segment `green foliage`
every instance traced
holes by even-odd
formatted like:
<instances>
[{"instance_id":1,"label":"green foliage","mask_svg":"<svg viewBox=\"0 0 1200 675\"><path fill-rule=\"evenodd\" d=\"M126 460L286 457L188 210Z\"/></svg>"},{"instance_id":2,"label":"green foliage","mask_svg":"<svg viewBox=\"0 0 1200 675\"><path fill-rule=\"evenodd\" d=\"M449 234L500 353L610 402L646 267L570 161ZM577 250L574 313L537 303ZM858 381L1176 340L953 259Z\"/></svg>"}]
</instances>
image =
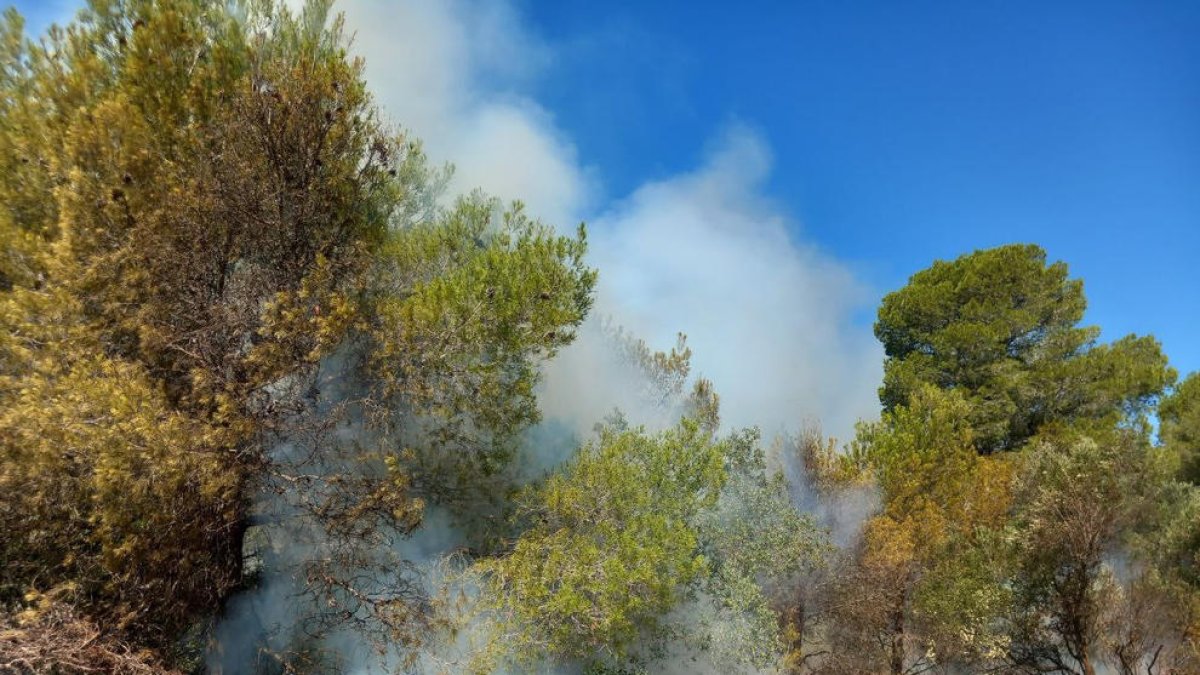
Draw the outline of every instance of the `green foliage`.
<instances>
[{"instance_id":1,"label":"green foliage","mask_svg":"<svg viewBox=\"0 0 1200 675\"><path fill-rule=\"evenodd\" d=\"M972 409L957 391L945 391L926 385L915 392L908 403L885 413L880 422L862 424L848 455L876 475L884 506L882 516L898 522L910 521L918 547L924 551L923 557L934 555L952 535L968 535L977 527L1003 522L1009 502L1007 461L1001 458L980 457L973 451L974 431L969 421Z\"/></svg>"},{"instance_id":2,"label":"green foliage","mask_svg":"<svg viewBox=\"0 0 1200 675\"><path fill-rule=\"evenodd\" d=\"M498 631L484 658L511 659L527 665L542 658L598 660L625 658L638 641L660 637L660 617L681 601L709 567L700 549L694 518L716 501L725 477L723 444L711 442L695 422L685 420L679 428L652 437L639 430L602 429L600 439L583 447L563 470L526 495L521 515L533 524L505 557L480 562L477 569L485 578L485 602L492 603Z\"/></svg>"},{"instance_id":3,"label":"green foliage","mask_svg":"<svg viewBox=\"0 0 1200 675\"><path fill-rule=\"evenodd\" d=\"M1015 596L1008 631L1013 641L1010 651L1013 662L1028 667L1058 667L1070 672L1089 672L1103 637L1105 609L1114 602L1118 586L1106 559L1143 522L1146 501L1155 498L1153 467L1147 460L1147 444L1134 433L1117 432L1098 440L1085 437L1046 441L1034 449L1024 476L1014 523L1014 568L1009 579Z\"/></svg>"},{"instance_id":4,"label":"green foliage","mask_svg":"<svg viewBox=\"0 0 1200 675\"><path fill-rule=\"evenodd\" d=\"M442 423L439 432L446 442L470 442L466 427L487 429L496 450L539 417L533 390L539 378L537 364L574 339L574 330L589 311L596 274L582 262L587 243L582 225L576 238L557 236L551 228L527 217L519 203L503 212L497 202L477 197L459 200L456 206L437 220L390 232L375 261L377 267L371 302L372 370L387 396L401 395L408 405Z\"/></svg>"},{"instance_id":5,"label":"green foliage","mask_svg":"<svg viewBox=\"0 0 1200 675\"><path fill-rule=\"evenodd\" d=\"M913 591L912 609L931 648L936 662L978 664L987 665L1004 662L1011 646L1011 637L999 620L1012 605L1012 588L1003 581L1009 568L1004 530L983 529L975 531L970 541L954 541L924 572L920 583Z\"/></svg>"},{"instance_id":6,"label":"green foliage","mask_svg":"<svg viewBox=\"0 0 1200 675\"><path fill-rule=\"evenodd\" d=\"M1081 281L1069 279L1066 264L1058 262L1047 265L1045 251L1034 245L1012 245L974 252L950 262L940 261L913 276L906 287L884 297L874 330L886 349L885 378L879 395L886 411L904 404L923 383L961 391L971 407L971 423L976 433L976 447L983 452L1017 448L1048 422L1103 419L1120 413L1136 419L1175 377L1155 340L1130 336L1109 345L1096 346L1097 327L1078 328L1085 306Z\"/></svg>"},{"instance_id":7,"label":"green foliage","mask_svg":"<svg viewBox=\"0 0 1200 675\"><path fill-rule=\"evenodd\" d=\"M1194 487L1175 481L1171 453L1150 445L1146 429L1098 424L1074 428L1050 424L1022 452L978 455L972 446L971 407L958 391L924 386L874 424L863 424L846 460L875 475L883 500L882 511L868 522L853 565L841 575L831 636L837 655L830 659L835 668L903 670L949 664L1039 672L1093 673L1103 659L1128 672L1141 672L1157 654L1163 664L1193 663L1196 654L1188 644L1195 620L1196 596L1187 581L1195 562L1188 562L1196 531Z\"/></svg>"},{"instance_id":8,"label":"green foliage","mask_svg":"<svg viewBox=\"0 0 1200 675\"><path fill-rule=\"evenodd\" d=\"M873 471L881 488L885 504L906 507L914 500L925 498L943 501L962 490L957 483L976 460L971 451L974 433L969 421L970 408L959 394L926 386L917 391L906 403L886 413L879 422L860 424L856 438L850 449L850 457Z\"/></svg>"},{"instance_id":9,"label":"green foliage","mask_svg":"<svg viewBox=\"0 0 1200 675\"><path fill-rule=\"evenodd\" d=\"M810 516L800 513L792 503L789 486L781 470L769 468L756 428L731 434L727 439L726 463L728 480L713 508L701 513L698 519L699 536L712 564L712 573L704 588L716 609L703 627L707 634L699 639L712 662L726 673L746 668L767 668L778 663L787 650L788 632L796 629L780 616L791 610L797 586L807 582L807 577L822 566L832 549Z\"/></svg>"},{"instance_id":10,"label":"green foliage","mask_svg":"<svg viewBox=\"0 0 1200 675\"><path fill-rule=\"evenodd\" d=\"M888 636L893 671L915 651L926 650L927 658L1043 671L1092 673L1101 658L1130 673L1146 668L1155 655L1179 664L1192 657L1186 644L1194 598L1184 587L1194 565L1194 489L1173 480L1173 472L1188 476L1191 387L1182 384L1160 409L1165 450L1152 448L1148 441L1150 407L1175 377L1155 340L1130 336L1108 345L1095 344L1098 329L1077 327L1085 309L1081 282L1069 279L1064 263L1046 264L1045 252L1035 246L1004 246L937 263L912 277L907 287L885 297L875 329L886 350L883 421L863 427L844 462L875 473L885 501L882 514L869 522L856 578L888 588L898 604L891 618L864 610L849 617ZM1121 581L1107 558L1124 556L1133 570ZM1164 624L1148 618L1156 613L1178 617ZM1023 450L1011 462L996 450Z\"/></svg>"},{"instance_id":11,"label":"green foliage","mask_svg":"<svg viewBox=\"0 0 1200 675\"><path fill-rule=\"evenodd\" d=\"M563 470L526 494L520 517L531 525L504 557L477 562L473 571L484 578L483 603L494 626L491 638L477 665L484 670L506 660L527 668L541 659L577 661L605 667L630 667L653 662L672 636L726 671L767 667L779 662L786 649L786 622L779 619L804 575L820 565L829 548L813 520L794 509L783 474L769 467L756 430L738 431L717 442L702 423L686 418L678 428L656 435L612 426L601 428L599 440L584 447Z\"/></svg>"},{"instance_id":12,"label":"green foliage","mask_svg":"<svg viewBox=\"0 0 1200 675\"><path fill-rule=\"evenodd\" d=\"M1159 408L1160 435L1164 443L1179 465L1179 474L1181 478L1200 486L1200 373L1192 373L1173 389L1169 396L1164 398Z\"/></svg>"},{"instance_id":13,"label":"green foliage","mask_svg":"<svg viewBox=\"0 0 1200 675\"><path fill-rule=\"evenodd\" d=\"M750 429L731 434L725 441L727 482L714 508L706 511L699 517L700 532L715 564L760 582L772 591L780 590L820 559L827 548L812 518L797 511L792 503L787 482L781 470L769 470L757 429Z\"/></svg>"},{"instance_id":14,"label":"green foliage","mask_svg":"<svg viewBox=\"0 0 1200 675\"><path fill-rule=\"evenodd\" d=\"M639 395L648 405L663 409L682 396L684 387L691 369L690 359L693 351L686 345L686 336L681 333L677 336L677 344L668 352L651 350L644 340L636 337L622 328L605 324L605 332L615 346L622 363L632 365L645 379Z\"/></svg>"},{"instance_id":15,"label":"green foliage","mask_svg":"<svg viewBox=\"0 0 1200 675\"><path fill-rule=\"evenodd\" d=\"M982 456L975 451L970 405L959 392L923 384L906 402L885 413L878 423L862 423L845 459L875 477L882 499L882 510L868 521L853 561L838 583L839 604L834 611L833 641L840 653L833 662L842 669L926 669L958 657L994 652L1002 640L991 633L992 612L1006 596L988 567L993 561L979 548L990 530L1006 524L1011 503L1012 459L1004 455Z\"/></svg>"},{"instance_id":16,"label":"green foliage","mask_svg":"<svg viewBox=\"0 0 1200 675\"><path fill-rule=\"evenodd\" d=\"M558 471L514 496L513 460L522 432L540 419L535 393L542 364L571 342L592 305L597 273L586 266L586 231L565 235L512 206L477 194L442 203L450 169L429 166L418 141L383 124L329 1L309 0L299 14L272 0L91 0L76 22L31 42L13 9L0 21L0 495L0 663L35 663L38 670L169 668L181 635L210 619L242 583L242 537L256 490L278 488L324 549L296 567L323 608L305 627L334 631L384 623L383 649L409 666L437 607L383 542L418 528L427 502L451 508L505 502L487 515L516 511L468 566L490 633L478 669L572 660L602 673L645 669L673 637L721 670L824 667L825 672L903 672L960 667L1091 674L1103 660L1122 672L1196 672L1200 635L1200 375L1185 378L1160 404L1160 447L1148 442L1150 408L1175 377L1154 338L1130 336L1105 345L1085 326L1083 284L1036 246L1003 246L936 263L883 300L875 330L887 354L880 421L862 424L846 453L810 436L801 457L818 494L877 487L881 504L840 564L811 518L797 511L782 471L769 462L756 430L719 437L719 397L703 378L685 395L691 353L683 339L667 354L616 331L619 357L645 376L645 404L687 415L677 427L656 435L613 421ZM281 437L309 451L291 466L268 450ZM308 395L332 369L345 389Z\"/></svg>"},{"instance_id":17,"label":"green foliage","mask_svg":"<svg viewBox=\"0 0 1200 675\"><path fill-rule=\"evenodd\" d=\"M1192 588L1192 593L1200 600L1200 544L1200 489L1189 483L1170 482L1160 486L1156 497L1150 502L1147 517L1153 525L1148 531L1138 534L1139 552L1154 564L1164 575L1179 579ZM1195 618L1200 621L1200 613Z\"/></svg>"}]
</instances>

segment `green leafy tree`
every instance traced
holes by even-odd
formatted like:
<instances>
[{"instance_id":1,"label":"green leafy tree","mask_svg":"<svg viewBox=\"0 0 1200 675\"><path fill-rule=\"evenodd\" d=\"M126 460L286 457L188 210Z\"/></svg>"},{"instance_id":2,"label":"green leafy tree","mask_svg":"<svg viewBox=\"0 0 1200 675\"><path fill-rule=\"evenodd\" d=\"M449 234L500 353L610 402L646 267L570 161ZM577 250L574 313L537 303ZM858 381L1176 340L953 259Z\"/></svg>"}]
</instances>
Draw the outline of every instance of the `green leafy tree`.
<instances>
[{"instance_id":1,"label":"green leafy tree","mask_svg":"<svg viewBox=\"0 0 1200 675\"><path fill-rule=\"evenodd\" d=\"M366 322L371 343L365 368L379 400L409 416L416 412L431 428L418 466L413 466L432 495L445 501L478 499L470 483L504 466L511 459L518 433L540 419L534 389L540 378L539 365L575 338L575 330L589 310L596 273L585 266L586 239L582 226L576 238L560 237L551 228L527 216L519 203L506 210L497 202L477 195L461 200L439 218L390 233L376 257Z\"/></svg>"},{"instance_id":2,"label":"green leafy tree","mask_svg":"<svg viewBox=\"0 0 1200 675\"><path fill-rule=\"evenodd\" d=\"M637 430L603 427L598 440L583 447L563 470L526 494L520 516L532 524L505 556L477 563L498 628L484 660L509 658L528 665L541 659L624 660L640 641L662 636L661 616L678 604L709 569L693 522L700 511L716 502L725 479L723 447L693 421L685 420L680 427L653 437Z\"/></svg>"},{"instance_id":3,"label":"green leafy tree","mask_svg":"<svg viewBox=\"0 0 1200 675\"><path fill-rule=\"evenodd\" d=\"M1174 388L1170 395L1164 398L1158 410L1160 425L1160 436L1171 453L1179 464L1180 478L1200 486L1200 373L1192 373Z\"/></svg>"},{"instance_id":4,"label":"green leafy tree","mask_svg":"<svg viewBox=\"0 0 1200 675\"><path fill-rule=\"evenodd\" d=\"M472 570L483 582L482 604L494 630L476 665L484 671L506 661L528 668L540 660L577 661L601 668L652 667L655 660L683 648L728 673L782 664L792 639L788 613L792 588L829 552L822 532L793 506L781 471L770 469L755 429L733 433L717 442L703 422L687 417L676 428L655 436L617 426L602 427L599 440L582 448L563 470L526 494L519 517L532 525L504 556L477 562Z\"/></svg>"},{"instance_id":5,"label":"green leafy tree","mask_svg":"<svg viewBox=\"0 0 1200 675\"><path fill-rule=\"evenodd\" d=\"M1035 245L1011 245L973 252L952 261L940 261L913 276L906 287L883 298L874 331L886 350L884 383L879 395L886 411L903 405L923 383L960 391L971 406L970 420L976 434L976 447L984 453L1017 448L1047 424L1095 421L1122 414L1136 419L1175 378L1154 338L1129 336L1107 345L1096 344L1099 328L1079 326L1086 306L1081 281L1071 279L1063 262L1047 264L1045 251Z\"/></svg>"},{"instance_id":6,"label":"green leafy tree","mask_svg":"<svg viewBox=\"0 0 1200 675\"><path fill-rule=\"evenodd\" d=\"M711 573L703 588L709 596L698 603L710 606L707 619L695 633L702 651L724 672L775 667L804 661L807 637L803 601L795 596L823 566L831 551L825 534L809 516L798 511L791 498L790 487L780 467L773 466L761 444L757 428L731 433L727 438L726 469L727 481L714 507L701 513L697 521L700 539L711 563Z\"/></svg>"},{"instance_id":7,"label":"green leafy tree","mask_svg":"<svg viewBox=\"0 0 1200 675\"><path fill-rule=\"evenodd\" d=\"M1166 634L1142 635L1137 647L1121 637L1148 627L1113 631L1107 617L1116 615L1127 621L1137 618L1126 598L1147 598L1153 576L1143 576L1132 583L1121 583L1110 561L1124 554L1136 571L1136 550L1129 548L1135 535L1155 527L1156 506L1163 502L1167 476L1142 435L1121 429L1096 439L1068 434L1044 440L1032 451L1019 493L1013 526L1013 565L1008 582L1014 593L1008 628L1012 641L1009 658L1018 668L1090 675L1097 672L1106 642L1117 647L1116 659L1131 672L1140 672L1162 647L1170 650L1181 641L1174 632L1186 628L1186 624L1174 624Z\"/></svg>"}]
</instances>

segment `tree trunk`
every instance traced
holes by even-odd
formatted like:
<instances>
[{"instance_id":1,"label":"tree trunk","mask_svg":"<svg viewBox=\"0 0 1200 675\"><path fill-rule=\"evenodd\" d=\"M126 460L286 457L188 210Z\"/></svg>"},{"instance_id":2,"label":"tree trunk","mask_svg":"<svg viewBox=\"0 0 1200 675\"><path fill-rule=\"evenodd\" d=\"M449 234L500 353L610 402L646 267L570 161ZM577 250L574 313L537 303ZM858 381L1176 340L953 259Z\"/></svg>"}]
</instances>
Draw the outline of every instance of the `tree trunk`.
<instances>
[{"instance_id":1,"label":"tree trunk","mask_svg":"<svg viewBox=\"0 0 1200 675\"><path fill-rule=\"evenodd\" d=\"M902 601L892 614L892 635L890 661L891 675L902 675L904 671L904 604ZM1093 672L1087 675L1094 675Z\"/></svg>"}]
</instances>

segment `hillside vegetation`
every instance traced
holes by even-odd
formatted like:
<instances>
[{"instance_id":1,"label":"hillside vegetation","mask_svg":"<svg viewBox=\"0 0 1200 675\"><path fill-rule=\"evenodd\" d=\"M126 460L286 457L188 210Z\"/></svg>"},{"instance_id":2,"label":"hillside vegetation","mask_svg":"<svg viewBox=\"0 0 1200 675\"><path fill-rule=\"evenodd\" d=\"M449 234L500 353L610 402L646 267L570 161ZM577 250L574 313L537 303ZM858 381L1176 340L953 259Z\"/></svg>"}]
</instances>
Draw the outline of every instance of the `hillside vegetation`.
<instances>
[{"instance_id":1,"label":"hillside vegetation","mask_svg":"<svg viewBox=\"0 0 1200 675\"><path fill-rule=\"evenodd\" d=\"M429 163L416 136L385 124L329 2L313 0L298 14L268 0L93 0L75 22L32 41L12 9L0 25L0 673L330 672L378 669L424 672L648 672L1200 674L1200 374L1179 379L1154 337L1132 336L1102 344L1097 327L1084 326L1084 284L1036 245L1008 245L934 263L882 300L874 330L885 349L882 413L841 444L810 427L776 439L722 425L713 383L691 376L687 342L661 353L619 329L605 333L615 359L635 374L640 398L668 422L652 429L612 413L549 473L528 469L542 368L573 340L591 311L598 271L588 265L585 227L560 229L483 194L446 195L450 169ZM429 562L411 554L413 537L436 528L455 531L459 542ZM834 536L831 513L851 502L869 505L867 518L849 536Z\"/></svg>"}]
</instances>

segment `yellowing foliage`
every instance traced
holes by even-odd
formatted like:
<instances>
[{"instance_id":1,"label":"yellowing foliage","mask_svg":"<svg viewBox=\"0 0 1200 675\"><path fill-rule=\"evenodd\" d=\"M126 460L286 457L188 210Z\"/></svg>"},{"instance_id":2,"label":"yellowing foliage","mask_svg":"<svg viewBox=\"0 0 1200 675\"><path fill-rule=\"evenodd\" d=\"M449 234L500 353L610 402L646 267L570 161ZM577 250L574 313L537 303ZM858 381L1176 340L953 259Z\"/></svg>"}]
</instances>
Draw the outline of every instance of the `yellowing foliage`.
<instances>
[{"instance_id":1,"label":"yellowing foliage","mask_svg":"<svg viewBox=\"0 0 1200 675\"><path fill-rule=\"evenodd\" d=\"M583 264L585 236L569 237L481 196L444 209L436 201L448 171L428 167L418 142L383 125L329 2L313 0L298 15L269 0L241 4L186 0L93 0L69 28L53 28L40 44L27 40L16 12L6 11L0 30L0 431L0 605L18 609L27 594L52 592L75 613L139 644L168 649L186 629L210 618L242 580L242 540L254 491L287 474L270 451L273 433L299 433L332 425L337 412L305 408L313 397L282 385L303 383L324 364L335 363L362 387L356 398L386 425L408 414L444 420L439 432L408 439L419 451L401 451L383 429L372 428L378 447L345 457L330 443L314 448L317 458L346 473L323 477L322 494L300 496L331 534L347 541L345 561L367 560L363 533L380 526L407 533L419 524L426 494L415 494L414 460L442 450L501 464L520 430L536 420L537 363L571 340L590 305L595 274ZM313 576L316 585L356 592L337 569ZM475 452L461 451L467 435Z\"/></svg>"},{"instance_id":2,"label":"yellowing foliage","mask_svg":"<svg viewBox=\"0 0 1200 675\"><path fill-rule=\"evenodd\" d=\"M0 515L5 562L0 591L9 597L24 593L30 583L43 592L68 584L70 598L103 621L143 632L148 641L181 628L196 612L211 608L237 581L238 549L230 546L240 513L240 476L223 447L212 442L221 435L200 421L173 410L159 388L139 365L105 357L78 324L71 299L59 296L57 330L46 330L32 322L48 314L24 315L6 314L6 361L24 360L27 370L0 379L0 489L6 496ZM32 299L34 292L19 291L16 298Z\"/></svg>"}]
</instances>

